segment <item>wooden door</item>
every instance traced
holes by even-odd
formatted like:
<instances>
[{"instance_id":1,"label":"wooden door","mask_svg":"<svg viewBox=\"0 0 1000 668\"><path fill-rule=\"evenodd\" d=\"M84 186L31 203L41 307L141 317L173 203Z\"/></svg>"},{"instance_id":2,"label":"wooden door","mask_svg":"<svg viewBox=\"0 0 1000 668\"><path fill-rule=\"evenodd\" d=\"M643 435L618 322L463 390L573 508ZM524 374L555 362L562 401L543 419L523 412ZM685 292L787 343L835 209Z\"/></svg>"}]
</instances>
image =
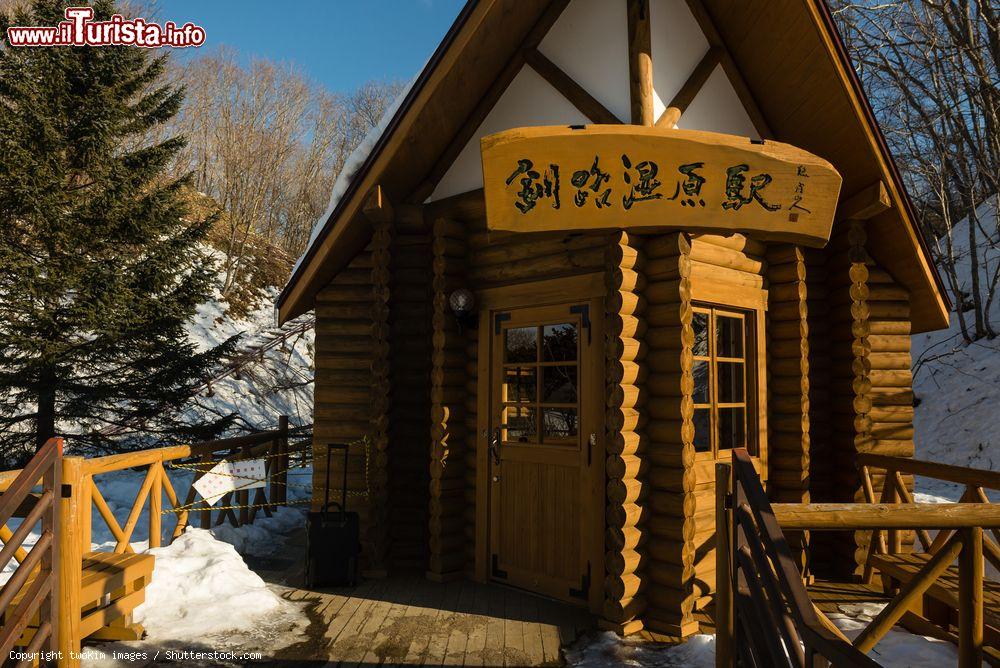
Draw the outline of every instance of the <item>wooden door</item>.
<instances>
[{"instance_id":1,"label":"wooden door","mask_svg":"<svg viewBox=\"0 0 1000 668\"><path fill-rule=\"evenodd\" d=\"M593 399L596 377L593 354L600 352L591 331L590 306L587 302L494 312L490 364L489 499L490 578L561 599L587 602L591 595L593 522L603 527L603 517L592 517L594 489L591 478L599 420Z\"/></svg>"}]
</instances>

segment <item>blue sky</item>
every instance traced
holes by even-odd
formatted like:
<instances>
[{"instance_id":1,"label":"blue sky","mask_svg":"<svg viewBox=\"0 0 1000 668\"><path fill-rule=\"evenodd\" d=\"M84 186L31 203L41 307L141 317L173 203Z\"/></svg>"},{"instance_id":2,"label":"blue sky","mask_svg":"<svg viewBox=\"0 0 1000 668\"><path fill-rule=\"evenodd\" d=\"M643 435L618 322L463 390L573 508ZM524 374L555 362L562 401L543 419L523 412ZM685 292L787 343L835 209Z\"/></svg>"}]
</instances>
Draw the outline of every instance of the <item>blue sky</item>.
<instances>
[{"instance_id":1,"label":"blue sky","mask_svg":"<svg viewBox=\"0 0 1000 668\"><path fill-rule=\"evenodd\" d=\"M260 57L295 63L309 76L334 91L348 91L369 80L409 81L424 64L445 34L464 4L464 0L285 0L279 2L254 0L159 0L156 22L171 20L181 24L190 21L205 28L207 36L204 48L211 49L224 44L238 50L243 58Z\"/></svg>"}]
</instances>

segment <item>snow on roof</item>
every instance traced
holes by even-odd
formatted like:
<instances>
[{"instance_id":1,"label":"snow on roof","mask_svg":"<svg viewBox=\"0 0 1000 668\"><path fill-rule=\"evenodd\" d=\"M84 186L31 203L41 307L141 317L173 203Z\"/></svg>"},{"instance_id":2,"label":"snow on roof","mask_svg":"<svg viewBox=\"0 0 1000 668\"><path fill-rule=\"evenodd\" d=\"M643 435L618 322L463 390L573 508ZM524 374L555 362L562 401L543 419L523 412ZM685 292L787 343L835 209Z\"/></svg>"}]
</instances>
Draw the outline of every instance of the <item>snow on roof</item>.
<instances>
[{"instance_id":1,"label":"snow on roof","mask_svg":"<svg viewBox=\"0 0 1000 668\"><path fill-rule=\"evenodd\" d=\"M419 74L409 82L385 111L378 124L369 131L365 137L348 157L333 186L326 211L319 217L314 225L306 248L297 260L292 270L288 283L291 282L314 245L340 201L382 137L391 120L395 115L417 80Z\"/></svg>"}]
</instances>

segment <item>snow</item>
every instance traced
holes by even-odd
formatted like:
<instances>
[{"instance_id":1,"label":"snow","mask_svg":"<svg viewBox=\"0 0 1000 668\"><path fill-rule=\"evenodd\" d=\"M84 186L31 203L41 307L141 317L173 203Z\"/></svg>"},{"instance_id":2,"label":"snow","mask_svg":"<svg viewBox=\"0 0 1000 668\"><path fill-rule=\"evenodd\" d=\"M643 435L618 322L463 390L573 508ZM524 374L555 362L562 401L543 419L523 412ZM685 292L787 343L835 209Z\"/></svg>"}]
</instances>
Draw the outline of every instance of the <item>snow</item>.
<instances>
[{"instance_id":1,"label":"snow","mask_svg":"<svg viewBox=\"0 0 1000 668\"><path fill-rule=\"evenodd\" d=\"M945 330L916 335L912 339L915 396L919 402L914 417L916 458L989 470L1000 470L1000 432L996 413L1000 403L1000 339L983 339L967 344L962 339L957 315L952 313L950 327ZM978 208L979 224L991 237L991 248L980 230L980 262L984 270L981 274L992 275L1000 262L1000 233L997 228L997 199L991 199ZM968 237L968 219L955 225L952 235L960 289L967 291L972 289ZM957 501L962 491L956 486L918 479L917 488L927 502L936 498ZM1000 303L993 303L990 316L995 328L1000 326Z\"/></svg>"},{"instance_id":2,"label":"snow","mask_svg":"<svg viewBox=\"0 0 1000 668\"><path fill-rule=\"evenodd\" d=\"M195 424L230 414L239 416L234 425L239 432L274 428L279 415L288 415L291 426L312 424L314 337L312 327L287 339L283 344L266 351L261 359L242 367L239 376L230 375L213 383L211 397L204 392L192 398L182 413L184 421ZM297 318L279 329L274 327L272 306L277 297L277 287L272 287L263 291L257 305L241 318L232 316L224 299L219 295L199 306L197 313L188 327L188 335L199 351L210 349L237 334L244 334L238 347L243 350L259 346L279 333L297 328L302 320Z\"/></svg>"},{"instance_id":3,"label":"snow","mask_svg":"<svg viewBox=\"0 0 1000 668\"><path fill-rule=\"evenodd\" d=\"M910 668L948 666L958 665L957 647L948 642L916 635L896 627L887 633L867 655L886 668ZM886 605L869 603L839 606L843 613L830 615L830 619L852 642Z\"/></svg>"}]
</instances>

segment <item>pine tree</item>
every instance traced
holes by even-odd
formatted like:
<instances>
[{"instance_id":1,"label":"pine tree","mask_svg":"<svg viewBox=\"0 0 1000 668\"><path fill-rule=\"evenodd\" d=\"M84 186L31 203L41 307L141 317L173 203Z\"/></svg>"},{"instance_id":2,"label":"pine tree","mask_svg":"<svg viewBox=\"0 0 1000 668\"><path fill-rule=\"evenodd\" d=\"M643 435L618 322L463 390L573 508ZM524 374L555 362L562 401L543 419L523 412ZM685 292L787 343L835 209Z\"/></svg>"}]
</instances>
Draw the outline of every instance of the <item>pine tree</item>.
<instances>
[{"instance_id":1,"label":"pine tree","mask_svg":"<svg viewBox=\"0 0 1000 668\"><path fill-rule=\"evenodd\" d=\"M56 25L63 17L64 2L34 0L28 10L0 20L0 455L14 460L55 434L66 435L70 444L106 443L99 433L123 425L139 426L145 433L176 434L180 427L170 421L193 387L236 343L232 340L212 350L198 352L187 336L184 325L211 293L214 277L211 262L200 246L214 220L188 220L183 197L188 179L167 179L166 169L185 141L179 137L157 139L182 104L183 90L164 81L165 57L137 47L14 48L5 43L7 25ZM117 11L110 0L95 0L95 19L106 19ZM202 437L224 427L223 422L205 426Z\"/></svg>"}]
</instances>

